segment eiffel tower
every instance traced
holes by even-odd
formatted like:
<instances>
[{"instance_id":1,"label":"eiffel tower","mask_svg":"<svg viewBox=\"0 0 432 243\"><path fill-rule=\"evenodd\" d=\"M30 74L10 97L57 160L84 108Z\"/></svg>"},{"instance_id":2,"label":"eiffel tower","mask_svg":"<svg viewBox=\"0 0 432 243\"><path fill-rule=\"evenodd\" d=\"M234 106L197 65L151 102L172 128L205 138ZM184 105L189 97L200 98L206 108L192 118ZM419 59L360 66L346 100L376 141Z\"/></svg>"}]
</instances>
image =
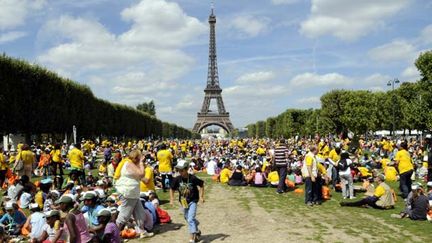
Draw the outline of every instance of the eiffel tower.
<instances>
[{"instance_id":1,"label":"eiffel tower","mask_svg":"<svg viewBox=\"0 0 432 243\"><path fill-rule=\"evenodd\" d=\"M216 30L215 32L216 18L213 7L212 5L211 13L209 17L210 31L209 56L208 71L207 82L207 86L204 90L205 95L201 110L198 114L197 120L193 128L193 132L199 133L205 128L209 126L214 125L221 127L229 133L233 133L234 129L229 117L229 113L225 109L224 103L221 95L222 91L219 84L216 49ZM218 112L210 110L210 104L212 100L216 100L217 104Z\"/></svg>"}]
</instances>

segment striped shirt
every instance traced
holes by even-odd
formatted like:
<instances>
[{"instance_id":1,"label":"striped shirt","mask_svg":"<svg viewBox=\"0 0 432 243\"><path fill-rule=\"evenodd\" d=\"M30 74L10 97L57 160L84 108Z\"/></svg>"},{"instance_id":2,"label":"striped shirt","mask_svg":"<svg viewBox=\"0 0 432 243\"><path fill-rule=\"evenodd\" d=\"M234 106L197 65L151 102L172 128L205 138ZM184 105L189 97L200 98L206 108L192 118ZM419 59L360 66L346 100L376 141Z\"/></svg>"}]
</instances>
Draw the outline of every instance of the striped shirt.
<instances>
[{"instance_id":1,"label":"striped shirt","mask_svg":"<svg viewBox=\"0 0 432 243\"><path fill-rule=\"evenodd\" d=\"M288 162L288 150L286 146L284 145L280 145L282 146L278 146L274 151L274 161L275 165L279 167L286 166L287 166Z\"/></svg>"}]
</instances>

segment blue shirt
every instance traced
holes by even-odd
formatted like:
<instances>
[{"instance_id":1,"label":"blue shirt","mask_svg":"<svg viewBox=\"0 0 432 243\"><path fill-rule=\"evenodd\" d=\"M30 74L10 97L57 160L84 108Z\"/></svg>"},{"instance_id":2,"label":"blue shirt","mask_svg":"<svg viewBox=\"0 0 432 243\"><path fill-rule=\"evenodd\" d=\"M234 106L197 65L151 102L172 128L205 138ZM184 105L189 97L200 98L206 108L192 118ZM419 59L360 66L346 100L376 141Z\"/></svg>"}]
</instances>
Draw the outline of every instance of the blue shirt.
<instances>
[{"instance_id":1,"label":"blue shirt","mask_svg":"<svg viewBox=\"0 0 432 243\"><path fill-rule=\"evenodd\" d=\"M100 205L95 206L97 207L93 207L83 206L81 209L82 213L88 213L88 216L90 223L91 226L98 226L99 224L97 217L98 212L103 209L104 209L104 207Z\"/></svg>"},{"instance_id":2,"label":"blue shirt","mask_svg":"<svg viewBox=\"0 0 432 243\"><path fill-rule=\"evenodd\" d=\"M3 216L0 220L0 223L3 224L20 225L24 224L25 223L27 219L25 215L21 212L19 211L15 211L12 216L8 213L4 215Z\"/></svg>"}]
</instances>

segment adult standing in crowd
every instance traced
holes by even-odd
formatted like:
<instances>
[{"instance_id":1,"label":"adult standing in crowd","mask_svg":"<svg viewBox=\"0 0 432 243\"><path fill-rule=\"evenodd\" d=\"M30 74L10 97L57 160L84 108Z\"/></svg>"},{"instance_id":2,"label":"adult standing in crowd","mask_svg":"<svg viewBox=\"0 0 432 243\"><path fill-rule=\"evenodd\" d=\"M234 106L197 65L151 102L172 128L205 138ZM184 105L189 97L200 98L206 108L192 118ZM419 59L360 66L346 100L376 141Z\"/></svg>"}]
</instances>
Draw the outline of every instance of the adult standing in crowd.
<instances>
[{"instance_id":1,"label":"adult standing in crowd","mask_svg":"<svg viewBox=\"0 0 432 243\"><path fill-rule=\"evenodd\" d=\"M143 163L141 160L142 156L140 150L134 150L129 153L128 157L123 160L117 169L115 177L116 181L115 186L120 196L121 204L118 209L119 213L116 223L121 231L132 215L135 220L140 230L140 238L150 237L154 234L145 230L145 212L141 202L140 201L140 183L144 175L145 171Z\"/></svg>"},{"instance_id":2,"label":"adult standing in crowd","mask_svg":"<svg viewBox=\"0 0 432 243\"><path fill-rule=\"evenodd\" d=\"M23 144L19 153L16 158L15 164L14 168L18 175L19 176L27 175L30 180L32 177L33 164L35 163L36 159L35 155L30 149L29 145L25 144ZM23 165L21 167L20 163L21 164Z\"/></svg>"},{"instance_id":3,"label":"adult standing in crowd","mask_svg":"<svg viewBox=\"0 0 432 243\"><path fill-rule=\"evenodd\" d=\"M287 191L287 187L285 183L286 175L287 177L288 157L288 149L285 144L285 139L281 139L279 142L278 146L275 148L274 153L273 161L274 165L277 169L279 178L279 181L277 189L277 194L281 194Z\"/></svg>"},{"instance_id":4,"label":"adult standing in crowd","mask_svg":"<svg viewBox=\"0 0 432 243\"><path fill-rule=\"evenodd\" d=\"M172 162L173 156L170 150L168 150L166 144L161 144L160 149L157 153L157 159L159 162L159 171L162 177L162 184L163 190L165 193L168 185L169 186L172 182ZM166 178L168 178L169 183L167 186L166 184Z\"/></svg>"},{"instance_id":5,"label":"adult standing in crowd","mask_svg":"<svg viewBox=\"0 0 432 243\"><path fill-rule=\"evenodd\" d=\"M50 153L52 160L52 165L51 163L52 168L52 172L54 177L57 176L57 168L59 171L59 175L62 176L63 176L63 161L61 153L61 148L60 144L55 144L54 148Z\"/></svg>"},{"instance_id":6,"label":"adult standing in crowd","mask_svg":"<svg viewBox=\"0 0 432 243\"><path fill-rule=\"evenodd\" d=\"M412 182L411 177L413 173L414 168L412 162L410 153L408 151L408 146L406 142L405 141L400 144L400 146L399 151L396 153L395 160L398 166L398 168L400 176L400 190L404 199L407 198L409 193L411 189Z\"/></svg>"},{"instance_id":7,"label":"adult standing in crowd","mask_svg":"<svg viewBox=\"0 0 432 243\"><path fill-rule=\"evenodd\" d=\"M70 163L71 167L71 171L76 171L77 174L81 183L81 184L85 183L85 177L84 166L85 158L83 153L80 148L81 148L81 144L75 144L71 150L69 151L68 156Z\"/></svg>"},{"instance_id":8,"label":"adult standing in crowd","mask_svg":"<svg viewBox=\"0 0 432 243\"><path fill-rule=\"evenodd\" d=\"M308 206L312 206L316 201L317 203L318 198L313 198L315 197L313 196L318 194L313 190L317 187L315 185L318 174L317 161L316 162L317 147L314 145L310 147L310 150L306 155L305 159L304 159L301 171L302 171L302 176L304 177L305 187L305 202Z\"/></svg>"}]
</instances>

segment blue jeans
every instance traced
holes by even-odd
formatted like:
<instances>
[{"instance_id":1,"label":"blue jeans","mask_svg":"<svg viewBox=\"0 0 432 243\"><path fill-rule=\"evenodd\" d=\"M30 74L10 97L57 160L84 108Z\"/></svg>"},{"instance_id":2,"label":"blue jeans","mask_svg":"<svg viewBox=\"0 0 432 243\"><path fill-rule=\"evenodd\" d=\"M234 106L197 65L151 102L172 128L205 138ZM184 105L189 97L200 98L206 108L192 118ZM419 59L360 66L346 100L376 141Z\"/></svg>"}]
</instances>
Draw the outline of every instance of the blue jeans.
<instances>
[{"instance_id":1,"label":"blue jeans","mask_svg":"<svg viewBox=\"0 0 432 243\"><path fill-rule=\"evenodd\" d=\"M192 234L197 233L198 231L198 226L199 222L196 219L197 203L195 202L190 202L188 208L184 208L184 217L188 224L189 233Z\"/></svg>"},{"instance_id":2,"label":"blue jeans","mask_svg":"<svg viewBox=\"0 0 432 243\"><path fill-rule=\"evenodd\" d=\"M311 177L307 177L304 179L305 187L305 191L304 189L305 197L305 204L309 203L313 203L314 199L314 184L316 184L312 182Z\"/></svg>"},{"instance_id":3,"label":"blue jeans","mask_svg":"<svg viewBox=\"0 0 432 243\"><path fill-rule=\"evenodd\" d=\"M412 181L411 182L411 177L413 173L413 170L412 170L405 172L401 174L400 175L400 191L402 192L402 196L404 199L407 198L409 193L410 193L411 189Z\"/></svg>"},{"instance_id":4,"label":"blue jeans","mask_svg":"<svg viewBox=\"0 0 432 243\"><path fill-rule=\"evenodd\" d=\"M283 192L287 190L288 189L285 183L285 180L287 176L287 166L283 166L281 167L277 167L279 179L279 181L277 189L278 192Z\"/></svg>"}]
</instances>

